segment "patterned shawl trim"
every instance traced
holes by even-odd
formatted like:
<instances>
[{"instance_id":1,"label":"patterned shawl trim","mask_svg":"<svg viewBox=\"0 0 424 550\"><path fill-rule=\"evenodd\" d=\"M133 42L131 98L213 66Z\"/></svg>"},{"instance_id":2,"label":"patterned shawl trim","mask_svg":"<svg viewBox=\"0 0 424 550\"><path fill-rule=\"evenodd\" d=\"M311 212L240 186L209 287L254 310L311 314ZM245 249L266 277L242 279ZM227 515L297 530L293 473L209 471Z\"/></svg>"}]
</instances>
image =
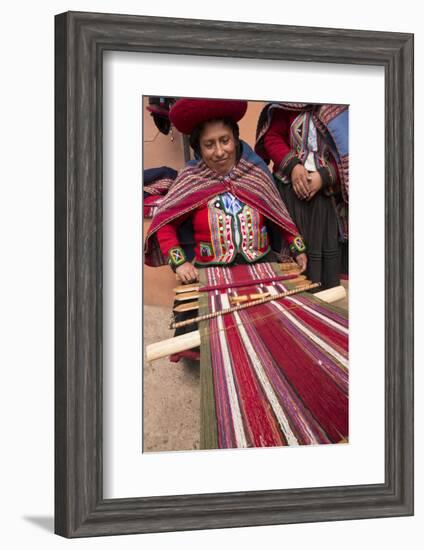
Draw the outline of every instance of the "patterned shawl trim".
<instances>
[{"instance_id":1,"label":"patterned shawl trim","mask_svg":"<svg viewBox=\"0 0 424 550\"><path fill-rule=\"evenodd\" d=\"M143 187L143 191L148 194L152 196L154 195L158 196L162 196L166 194L173 183L174 179L168 178L159 179L152 183Z\"/></svg>"}]
</instances>

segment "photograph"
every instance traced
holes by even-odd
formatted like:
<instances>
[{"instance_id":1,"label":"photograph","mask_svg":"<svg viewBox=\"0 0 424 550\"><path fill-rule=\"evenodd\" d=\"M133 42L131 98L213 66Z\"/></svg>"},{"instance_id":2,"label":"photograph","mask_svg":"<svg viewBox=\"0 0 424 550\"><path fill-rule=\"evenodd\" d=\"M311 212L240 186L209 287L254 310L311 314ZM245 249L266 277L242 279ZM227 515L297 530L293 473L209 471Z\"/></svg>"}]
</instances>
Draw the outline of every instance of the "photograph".
<instances>
[{"instance_id":1,"label":"photograph","mask_svg":"<svg viewBox=\"0 0 424 550\"><path fill-rule=\"evenodd\" d=\"M143 96L143 305L143 337L145 356L143 367L143 452L178 451L339 444L349 444L349 332L348 307L349 105L214 98Z\"/></svg>"},{"instance_id":2,"label":"photograph","mask_svg":"<svg viewBox=\"0 0 424 550\"><path fill-rule=\"evenodd\" d=\"M261 526L407 516L414 514L413 377L413 33L399 32L246 21L190 18L64 11L55 17L55 442L55 533L68 538Z\"/></svg>"}]
</instances>

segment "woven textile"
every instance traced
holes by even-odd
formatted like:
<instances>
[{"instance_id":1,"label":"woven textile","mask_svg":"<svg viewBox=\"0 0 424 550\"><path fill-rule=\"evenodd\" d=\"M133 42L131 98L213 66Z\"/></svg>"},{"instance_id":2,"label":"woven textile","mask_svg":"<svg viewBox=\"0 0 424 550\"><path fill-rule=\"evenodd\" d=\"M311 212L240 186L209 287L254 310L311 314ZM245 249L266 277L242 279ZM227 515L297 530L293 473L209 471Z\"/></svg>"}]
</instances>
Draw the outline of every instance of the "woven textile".
<instances>
[{"instance_id":1,"label":"woven textile","mask_svg":"<svg viewBox=\"0 0 424 550\"><path fill-rule=\"evenodd\" d=\"M143 202L143 214L144 218L152 218L156 212L158 207L163 200L162 196L153 195L145 198Z\"/></svg>"},{"instance_id":2,"label":"woven textile","mask_svg":"<svg viewBox=\"0 0 424 550\"><path fill-rule=\"evenodd\" d=\"M348 439L348 321L338 310L307 293L289 297L221 316L201 324L202 432L202 448L214 448L256 447L335 443ZM206 286L219 288L204 294L201 301L203 312L229 308L231 296L261 292L279 293L290 289L293 283L284 280L268 281L281 275L277 264L264 263L230 268L209 268L202 271L203 281ZM250 279L253 284L245 287L237 286L237 281ZM227 290L222 289L223 283L228 286Z\"/></svg>"}]
</instances>

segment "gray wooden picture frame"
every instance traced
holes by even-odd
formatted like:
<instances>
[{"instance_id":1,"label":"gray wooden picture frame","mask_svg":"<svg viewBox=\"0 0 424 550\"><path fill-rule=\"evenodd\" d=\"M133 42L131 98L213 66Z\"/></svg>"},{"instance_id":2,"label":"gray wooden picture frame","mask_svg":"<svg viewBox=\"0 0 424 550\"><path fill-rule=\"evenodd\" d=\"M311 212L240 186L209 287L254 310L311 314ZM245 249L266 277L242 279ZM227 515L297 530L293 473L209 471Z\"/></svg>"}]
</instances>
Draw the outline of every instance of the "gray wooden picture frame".
<instances>
[{"instance_id":1,"label":"gray wooden picture frame","mask_svg":"<svg viewBox=\"0 0 424 550\"><path fill-rule=\"evenodd\" d=\"M247 526L413 515L413 35L401 33L297 27L258 24L69 12L56 16L55 27L55 387L55 532L66 537L77 537ZM113 50L258 59L269 59L383 66L385 71L385 280L372 283L385 285L385 482L381 484L208 494L104 500L102 486L102 180L102 57L105 50Z\"/></svg>"}]
</instances>

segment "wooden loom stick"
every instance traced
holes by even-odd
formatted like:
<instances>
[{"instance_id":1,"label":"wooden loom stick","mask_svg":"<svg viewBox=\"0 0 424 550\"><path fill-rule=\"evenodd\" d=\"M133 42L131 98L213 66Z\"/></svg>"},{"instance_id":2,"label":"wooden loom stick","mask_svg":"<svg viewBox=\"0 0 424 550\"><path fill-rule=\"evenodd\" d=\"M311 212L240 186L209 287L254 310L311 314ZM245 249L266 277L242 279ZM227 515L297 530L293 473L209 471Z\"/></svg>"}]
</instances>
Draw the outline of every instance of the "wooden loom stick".
<instances>
[{"instance_id":1,"label":"wooden loom stick","mask_svg":"<svg viewBox=\"0 0 424 550\"><path fill-rule=\"evenodd\" d=\"M176 296L175 301L181 302L191 300L197 300L186 304L179 304L173 308L173 311L178 313L182 312L193 311L198 309L198 303L197 299L201 296L198 294L189 289L190 293L182 291ZM305 284L311 283L306 279L306 275L301 275L296 278L288 281L290 284L303 282ZM232 296L231 300L235 302L240 301L245 301L248 299L249 295ZM258 299L261 296L257 296Z\"/></svg>"},{"instance_id":2,"label":"wooden loom stick","mask_svg":"<svg viewBox=\"0 0 424 550\"><path fill-rule=\"evenodd\" d=\"M317 297L325 302L330 303L340 300L346 297L346 291L344 286L340 285L335 287L315 293L314 296Z\"/></svg>"},{"instance_id":3,"label":"wooden loom stick","mask_svg":"<svg viewBox=\"0 0 424 550\"><path fill-rule=\"evenodd\" d=\"M194 299L198 299L200 295L199 296L199 292L193 291L192 292L182 293L176 295L175 300L178 301L186 301Z\"/></svg>"},{"instance_id":4,"label":"wooden loom stick","mask_svg":"<svg viewBox=\"0 0 424 550\"><path fill-rule=\"evenodd\" d=\"M288 261L290 262L285 262L279 263L279 266L282 271L299 270L300 270L299 266L296 262L292 261Z\"/></svg>"},{"instance_id":5,"label":"wooden loom stick","mask_svg":"<svg viewBox=\"0 0 424 550\"><path fill-rule=\"evenodd\" d=\"M306 275L299 275L299 269L294 271L286 272L282 275L271 277L266 280L265 284L269 284L270 282L285 281L292 283L302 279L306 279ZM177 286L173 289L176 294L185 293L194 291L203 292L207 289L211 290L208 285L201 287L200 282L194 282L196 283L185 284ZM252 280L250 279L245 281L240 281L234 282L229 285L230 288L240 287L257 286L264 284L262 279L260 280ZM289 277L293 276L293 278Z\"/></svg>"},{"instance_id":6,"label":"wooden loom stick","mask_svg":"<svg viewBox=\"0 0 424 550\"><path fill-rule=\"evenodd\" d=\"M271 294L268 292L264 292L266 293L258 293L245 295L233 296L230 297L230 303L234 305L238 303L239 303L256 300L267 297Z\"/></svg>"},{"instance_id":7,"label":"wooden loom stick","mask_svg":"<svg viewBox=\"0 0 424 550\"><path fill-rule=\"evenodd\" d=\"M207 320L230 313L244 309L289 296L319 287L322 283L311 283L313 284L306 285L287 291L255 300L232 307L221 310L176 323L171 323L169 328L173 329L182 327L202 321Z\"/></svg>"},{"instance_id":8,"label":"wooden loom stick","mask_svg":"<svg viewBox=\"0 0 424 550\"><path fill-rule=\"evenodd\" d=\"M146 347L146 357L147 361L152 361L176 353L197 347L201 344L200 331L196 330L191 332L162 341L151 344ZM314 297L319 298L328 303L332 303L346 297L346 289L341 285L324 291L319 292L314 294Z\"/></svg>"},{"instance_id":9,"label":"wooden loom stick","mask_svg":"<svg viewBox=\"0 0 424 550\"><path fill-rule=\"evenodd\" d=\"M184 293L194 291L198 291L200 287L200 286L198 282L194 283L188 284L178 286L173 289L176 294L180 293Z\"/></svg>"},{"instance_id":10,"label":"wooden loom stick","mask_svg":"<svg viewBox=\"0 0 424 550\"><path fill-rule=\"evenodd\" d=\"M199 304L198 300L192 302L182 303L174 307L173 310L175 312L180 313L184 312L197 310L199 308Z\"/></svg>"},{"instance_id":11,"label":"wooden loom stick","mask_svg":"<svg viewBox=\"0 0 424 550\"><path fill-rule=\"evenodd\" d=\"M147 361L152 361L176 353L197 347L201 344L200 336L200 332L198 330L190 332L146 346L146 357Z\"/></svg>"}]
</instances>

